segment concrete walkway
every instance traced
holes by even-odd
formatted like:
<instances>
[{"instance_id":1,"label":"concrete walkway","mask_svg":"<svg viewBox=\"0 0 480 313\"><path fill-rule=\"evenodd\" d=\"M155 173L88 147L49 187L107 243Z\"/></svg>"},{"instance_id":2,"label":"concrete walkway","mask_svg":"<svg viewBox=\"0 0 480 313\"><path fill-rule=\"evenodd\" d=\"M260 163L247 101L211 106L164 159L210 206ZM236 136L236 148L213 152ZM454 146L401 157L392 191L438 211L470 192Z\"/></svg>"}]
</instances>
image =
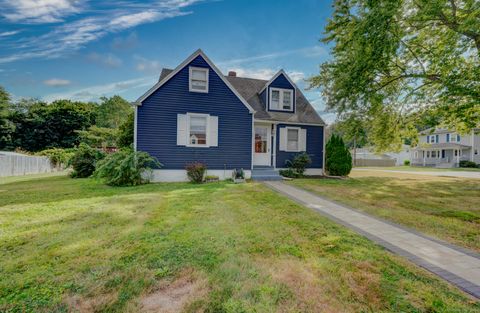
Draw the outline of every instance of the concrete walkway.
<instances>
[{"instance_id":1,"label":"concrete walkway","mask_svg":"<svg viewBox=\"0 0 480 313\"><path fill-rule=\"evenodd\" d=\"M469 172L467 171L418 171L396 170L388 170L365 168L366 169L359 168L355 168L354 171L371 171L396 173L411 174L417 175L434 176L439 176L456 177L465 178L480 179L480 172L474 171Z\"/></svg>"},{"instance_id":2,"label":"concrete walkway","mask_svg":"<svg viewBox=\"0 0 480 313\"><path fill-rule=\"evenodd\" d=\"M315 210L327 217L351 229L393 252L405 257L416 264L434 273L472 295L480 299L480 255L468 250L437 240L395 224L371 216L324 199L305 190L279 182L265 182L266 185L297 202Z\"/></svg>"}]
</instances>

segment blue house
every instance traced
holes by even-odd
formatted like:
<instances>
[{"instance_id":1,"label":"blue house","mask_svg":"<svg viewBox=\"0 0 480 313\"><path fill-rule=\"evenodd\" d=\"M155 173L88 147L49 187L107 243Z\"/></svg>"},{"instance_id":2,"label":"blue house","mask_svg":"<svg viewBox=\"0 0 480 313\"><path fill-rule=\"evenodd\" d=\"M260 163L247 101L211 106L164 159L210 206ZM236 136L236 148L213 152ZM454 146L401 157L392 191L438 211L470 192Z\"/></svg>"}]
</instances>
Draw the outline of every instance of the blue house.
<instances>
[{"instance_id":1,"label":"blue house","mask_svg":"<svg viewBox=\"0 0 480 313\"><path fill-rule=\"evenodd\" d=\"M198 161L207 165L209 175L218 175L220 179L229 178L234 169L243 169L247 177L260 178L274 178L277 170L286 167L286 160L292 159L298 153L307 152L313 161L305 173L310 174L323 174L324 156L324 123L305 97L282 69L268 81L249 78L237 77L235 72L230 72L226 77L201 50L197 50L174 70L163 69L158 82L135 102L135 123L134 146L137 151L145 151L158 159L164 166L160 169L154 171L154 181L182 181L187 179L185 168L187 164Z\"/></svg>"}]
</instances>

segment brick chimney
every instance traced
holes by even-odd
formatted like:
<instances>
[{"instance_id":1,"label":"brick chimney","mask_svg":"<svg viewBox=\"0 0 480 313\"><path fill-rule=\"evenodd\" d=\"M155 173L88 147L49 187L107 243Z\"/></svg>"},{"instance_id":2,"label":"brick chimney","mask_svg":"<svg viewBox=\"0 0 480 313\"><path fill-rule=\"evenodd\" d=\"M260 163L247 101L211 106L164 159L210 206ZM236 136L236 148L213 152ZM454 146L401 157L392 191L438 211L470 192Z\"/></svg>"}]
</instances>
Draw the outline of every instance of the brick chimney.
<instances>
[{"instance_id":1,"label":"brick chimney","mask_svg":"<svg viewBox=\"0 0 480 313\"><path fill-rule=\"evenodd\" d=\"M228 74L228 76L232 77L236 77L237 75L238 74L234 71L229 71Z\"/></svg>"}]
</instances>

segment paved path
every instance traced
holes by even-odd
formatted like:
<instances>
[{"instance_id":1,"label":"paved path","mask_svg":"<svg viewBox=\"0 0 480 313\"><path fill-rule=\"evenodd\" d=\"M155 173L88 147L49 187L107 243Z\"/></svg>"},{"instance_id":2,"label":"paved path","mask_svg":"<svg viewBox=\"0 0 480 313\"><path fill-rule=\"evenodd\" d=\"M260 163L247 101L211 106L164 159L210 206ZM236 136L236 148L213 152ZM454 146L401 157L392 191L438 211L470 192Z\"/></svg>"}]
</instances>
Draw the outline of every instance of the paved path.
<instances>
[{"instance_id":1,"label":"paved path","mask_svg":"<svg viewBox=\"0 0 480 313\"><path fill-rule=\"evenodd\" d=\"M389 250L402 256L434 273L475 297L480 298L480 255L473 252L429 237L406 228L371 216L324 199L305 190L276 181L278 182L263 182L269 187L287 196L293 200L317 211L329 218L357 232Z\"/></svg>"},{"instance_id":2,"label":"paved path","mask_svg":"<svg viewBox=\"0 0 480 313\"><path fill-rule=\"evenodd\" d=\"M480 179L480 172L476 172L472 171L473 172L463 171L418 171L396 170L388 170L376 169L364 168L366 169L359 168L355 168L354 171L372 171L385 172L396 173L411 174L431 176L443 176L454 177L467 178Z\"/></svg>"}]
</instances>

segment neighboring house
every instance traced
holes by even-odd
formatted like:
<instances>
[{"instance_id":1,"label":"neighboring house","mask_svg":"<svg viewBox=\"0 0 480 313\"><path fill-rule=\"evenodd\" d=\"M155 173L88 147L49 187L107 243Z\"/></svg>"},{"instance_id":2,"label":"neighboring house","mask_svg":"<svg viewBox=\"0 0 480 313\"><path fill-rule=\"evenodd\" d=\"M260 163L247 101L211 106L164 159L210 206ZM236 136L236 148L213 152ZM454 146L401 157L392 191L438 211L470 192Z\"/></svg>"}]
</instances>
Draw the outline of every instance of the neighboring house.
<instances>
[{"instance_id":1,"label":"neighboring house","mask_svg":"<svg viewBox=\"0 0 480 313\"><path fill-rule=\"evenodd\" d=\"M284 71L280 71L268 81L256 79L236 77L235 71L225 77L201 50L197 50L174 70L163 69L158 83L136 101L134 146L136 150L147 152L158 159L163 165L162 169L154 171L154 181L182 181L187 179L185 168L187 164L198 161L206 164L210 175L217 175L222 179L231 177L232 169L244 169L246 177L255 176L255 172L268 167L276 176L275 169L285 168L285 161L304 151L310 155L312 162L307 170L307 174L323 174L324 154L324 123L309 102Z\"/></svg>"},{"instance_id":2,"label":"neighboring house","mask_svg":"<svg viewBox=\"0 0 480 313\"><path fill-rule=\"evenodd\" d=\"M421 132L419 138L419 142L417 146L411 150L411 164L417 166L443 167L446 168L459 166L460 161L465 160L472 161L476 163L480 163L480 137L479 133L480 129L475 129L469 134L463 135L451 130L436 128L432 128Z\"/></svg>"},{"instance_id":3,"label":"neighboring house","mask_svg":"<svg viewBox=\"0 0 480 313\"><path fill-rule=\"evenodd\" d=\"M399 166L404 165L404 160L410 160L410 145L402 145L402 149L398 152L387 152L380 154L375 153L373 148L357 148L356 151L351 150L352 157L354 160L354 165L357 166Z\"/></svg>"}]
</instances>

